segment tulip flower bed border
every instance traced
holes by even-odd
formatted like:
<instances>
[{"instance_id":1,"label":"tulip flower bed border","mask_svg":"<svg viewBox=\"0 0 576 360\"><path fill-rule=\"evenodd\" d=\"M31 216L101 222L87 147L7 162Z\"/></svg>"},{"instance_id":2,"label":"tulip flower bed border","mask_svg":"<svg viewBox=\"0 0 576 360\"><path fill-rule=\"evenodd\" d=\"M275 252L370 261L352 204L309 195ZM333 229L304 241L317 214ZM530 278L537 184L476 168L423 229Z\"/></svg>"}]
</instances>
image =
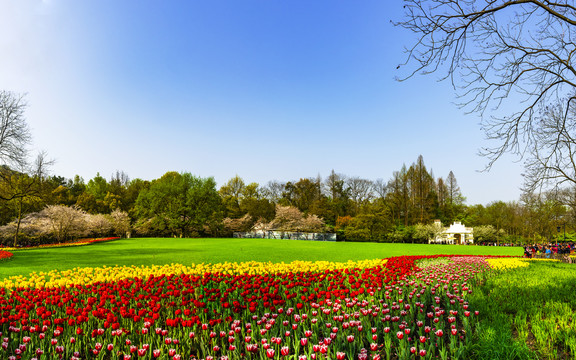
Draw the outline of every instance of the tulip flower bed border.
<instances>
[{"instance_id":1,"label":"tulip flower bed border","mask_svg":"<svg viewBox=\"0 0 576 360\"><path fill-rule=\"evenodd\" d=\"M510 309L522 309L516 302L524 297L516 292L506 295L510 279L501 280L503 276L514 278L517 272L526 272L533 266L562 270L564 278L574 283L576 275L565 274L568 265L547 261L534 262L516 257L439 255L394 257L374 268L349 268L319 272L329 286L314 290L290 273L238 276L231 273L207 273L203 276L163 275L140 279L127 279L116 282L41 289L42 295L32 288L0 289L0 311L4 337L0 352L45 358L57 358L61 353L72 359L185 359L184 355L217 354L213 359L323 359L327 356L331 359L412 359L416 360L470 358L532 359L531 351L510 336L487 347L483 334L505 333L511 323L498 316ZM565 343L556 347L534 350L547 359L568 358L575 339L546 330L566 323L576 305L572 289L565 289L561 295L551 298L572 304L554 304L540 312L535 312L543 321L536 319L532 326L540 326L532 335L545 339L566 339ZM227 290L231 284L238 284L239 278L270 286L285 286L273 279L285 279L286 285L295 284L295 288L288 287L286 291L300 293L302 284L308 288L306 299L296 296L293 305L279 303L273 308L260 307L265 304L258 300L253 312L249 309L250 301L232 302L241 293ZM164 306L156 307L159 317L140 314L139 305L148 306L142 297L144 286L152 286L165 294L153 302L166 298ZM488 276L478 273L472 277L445 269L484 259L498 269ZM128 303L121 302L124 312L106 306L106 299L111 297L125 296ZM66 313L84 309L79 318L62 317L61 304L77 304L80 308L66 306ZM186 290L185 284L200 280L201 292ZM41 300L41 308L17 305L17 301L33 301ZM125 325L117 328L102 321L112 321L114 315ZM521 317L515 321L515 326L526 334L526 327ZM195 308L209 310L208 319L200 320L207 312L185 313ZM517 283L521 290L527 282L526 275ZM541 302L541 295L535 295L531 307ZM539 274L532 272L527 278L535 276L539 283L543 281ZM340 294L333 298L324 296L333 290ZM106 289L107 297L101 297L98 289ZM494 292L494 280L503 288ZM496 318L500 328L490 330ZM477 323L478 313L488 320ZM242 311L248 316L234 322ZM313 316L319 322L316 328L310 321ZM430 304L425 306L418 316L419 304ZM188 305L179 304L190 295ZM522 310L532 314L534 309L529 307ZM386 320L384 310L389 311L390 320ZM312 329L311 336L306 335L306 327ZM304 282L313 273L305 272ZM214 297L215 306L210 306L210 297ZM118 286L118 290L108 289L108 285ZM449 262L433 261L448 257ZM15 315L7 318L6 310ZM400 321L395 321L391 316L399 316ZM264 294L273 294L269 288ZM322 296L310 298L314 293ZM237 308L245 303L247 308ZM79 296L81 301L72 301Z\"/></svg>"},{"instance_id":2,"label":"tulip flower bed border","mask_svg":"<svg viewBox=\"0 0 576 360\"><path fill-rule=\"evenodd\" d=\"M159 358L176 360L186 358L221 359L262 359L269 358L298 359L369 359L415 359L428 360L435 356L454 359L463 356L478 313L468 309L467 299L482 269L487 269L486 256L468 256L448 255L451 263L427 266L421 273L414 261L446 257L441 255L392 257L374 267L362 269L356 267L318 272L275 273L262 275L217 273L168 275L51 288L30 288L0 289L0 321L5 338L1 345L5 355L81 359L150 359Z\"/></svg>"}]
</instances>

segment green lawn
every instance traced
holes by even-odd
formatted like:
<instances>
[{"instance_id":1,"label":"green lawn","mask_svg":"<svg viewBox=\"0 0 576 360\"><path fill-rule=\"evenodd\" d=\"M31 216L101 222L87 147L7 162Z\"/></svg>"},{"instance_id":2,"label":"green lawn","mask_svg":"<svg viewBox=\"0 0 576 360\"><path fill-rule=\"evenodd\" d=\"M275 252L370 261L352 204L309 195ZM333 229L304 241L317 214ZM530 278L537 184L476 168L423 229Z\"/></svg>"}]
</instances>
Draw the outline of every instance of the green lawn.
<instances>
[{"instance_id":1,"label":"green lawn","mask_svg":"<svg viewBox=\"0 0 576 360\"><path fill-rule=\"evenodd\" d=\"M127 239L76 247L67 247L47 249L13 251L14 255L12 259L0 264L0 278L16 275L27 275L34 271L64 270L79 267L87 267L123 265L159 265L175 263L182 264L253 261L290 262L296 260L314 261L318 260L339 261L373 259L404 255L457 254L510 255L523 255L522 248L445 245L408 244L347 243L261 239L219 239L213 238L191 239L157 238L139 238Z\"/></svg>"},{"instance_id":2,"label":"green lawn","mask_svg":"<svg viewBox=\"0 0 576 360\"><path fill-rule=\"evenodd\" d=\"M480 311L483 317L478 327L472 349L473 357L479 359L576 359L576 318L574 314L576 307L576 265L554 262L532 262L529 267L514 269L489 278L484 285L479 287L469 299L471 307Z\"/></svg>"}]
</instances>

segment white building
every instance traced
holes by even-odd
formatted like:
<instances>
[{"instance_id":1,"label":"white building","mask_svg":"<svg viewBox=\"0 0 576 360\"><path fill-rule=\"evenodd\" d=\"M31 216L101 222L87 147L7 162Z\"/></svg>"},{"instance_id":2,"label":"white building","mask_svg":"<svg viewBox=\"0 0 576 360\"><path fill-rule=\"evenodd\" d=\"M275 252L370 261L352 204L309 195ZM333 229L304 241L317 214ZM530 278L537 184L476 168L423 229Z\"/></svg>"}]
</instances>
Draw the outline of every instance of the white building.
<instances>
[{"instance_id":1,"label":"white building","mask_svg":"<svg viewBox=\"0 0 576 360\"><path fill-rule=\"evenodd\" d=\"M435 239L430 239L428 243L445 244L473 244L473 228L469 227L465 227L461 222L455 221L453 224L439 232ZM442 224L439 220L435 220L434 225L442 229Z\"/></svg>"}]
</instances>

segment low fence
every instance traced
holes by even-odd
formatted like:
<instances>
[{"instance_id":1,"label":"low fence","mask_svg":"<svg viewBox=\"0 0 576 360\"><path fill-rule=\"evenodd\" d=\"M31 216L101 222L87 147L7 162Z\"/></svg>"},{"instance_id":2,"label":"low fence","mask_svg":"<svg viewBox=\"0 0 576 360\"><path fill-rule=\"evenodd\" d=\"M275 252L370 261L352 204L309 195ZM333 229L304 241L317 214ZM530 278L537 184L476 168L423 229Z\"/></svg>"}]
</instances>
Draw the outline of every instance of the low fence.
<instances>
[{"instance_id":1,"label":"low fence","mask_svg":"<svg viewBox=\"0 0 576 360\"><path fill-rule=\"evenodd\" d=\"M303 240L318 241L337 241L337 236L333 233L310 233L300 232L278 231L253 231L251 232L234 232L233 235L234 238L251 238L274 239Z\"/></svg>"}]
</instances>

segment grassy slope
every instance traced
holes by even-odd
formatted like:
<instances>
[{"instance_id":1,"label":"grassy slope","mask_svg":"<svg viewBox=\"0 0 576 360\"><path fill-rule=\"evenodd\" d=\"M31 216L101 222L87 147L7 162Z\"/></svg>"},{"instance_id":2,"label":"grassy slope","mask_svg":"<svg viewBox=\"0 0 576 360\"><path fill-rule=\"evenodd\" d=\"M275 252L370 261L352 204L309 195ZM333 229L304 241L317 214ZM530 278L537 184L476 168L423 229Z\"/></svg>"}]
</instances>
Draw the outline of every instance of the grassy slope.
<instances>
[{"instance_id":1,"label":"grassy slope","mask_svg":"<svg viewBox=\"0 0 576 360\"><path fill-rule=\"evenodd\" d=\"M255 239L218 239L210 238L198 239L148 238L146 239L128 239L77 247L69 247L46 249L14 251L14 258L4 263L0 263L0 278L15 275L26 275L34 271L42 271L71 269L77 267L87 267L123 265L159 265L175 263L186 264L203 263L255 261L288 262L296 260L315 260L339 261L373 259L404 255L453 254L520 255L524 252L519 248L442 245L354 243L343 243L285 240Z\"/></svg>"}]
</instances>

